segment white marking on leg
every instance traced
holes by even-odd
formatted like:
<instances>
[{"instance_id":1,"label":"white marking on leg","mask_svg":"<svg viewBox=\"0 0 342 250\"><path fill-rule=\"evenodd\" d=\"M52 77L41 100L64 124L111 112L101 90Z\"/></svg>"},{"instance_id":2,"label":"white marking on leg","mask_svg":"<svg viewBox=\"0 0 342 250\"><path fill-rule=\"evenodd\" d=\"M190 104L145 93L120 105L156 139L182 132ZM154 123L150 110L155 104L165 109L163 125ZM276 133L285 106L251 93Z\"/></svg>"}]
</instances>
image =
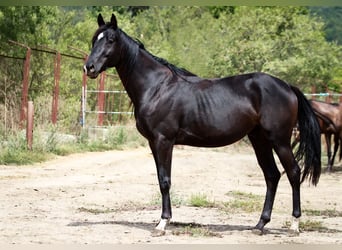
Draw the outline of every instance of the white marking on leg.
<instances>
[{"instance_id":1,"label":"white marking on leg","mask_svg":"<svg viewBox=\"0 0 342 250\"><path fill-rule=\"evenodd\" d=\"M291 233L298 234L299 234L299 226L300 218L298 218L292 217L292 222L290 228Z\"/></svg>"},{"instance_id":2,"label":"white marking on leg","mask_svg":"<svg viewBox=\"0 0 342 250\"><path fill-rule=\"evenodd\" d=\"M165 231L166 225L169 223L169 219L165 219L161 218L160 222L158 224L155 229L158 230Z\"/></svg>"},{"instance_id":3,"label":"white marking on leg","mask_svg":"<svg viewBox=\"0 0 342 250\"><path fill-rule=\"evenodd\" d=\"M87 74L87 69L85 64L83 68L84 68L84 73Z\"/></svg>"},{"instance_id":4,"label":"white marking on leg","mask_svg":"<svg viewBox=\"0 0 342 250\"><path fill-rule=\"evenodd\" d=\"M103 32L102 32L98 35L97 40L98 40L102 39L104 36Z\"/></svg>"}]
</instances>

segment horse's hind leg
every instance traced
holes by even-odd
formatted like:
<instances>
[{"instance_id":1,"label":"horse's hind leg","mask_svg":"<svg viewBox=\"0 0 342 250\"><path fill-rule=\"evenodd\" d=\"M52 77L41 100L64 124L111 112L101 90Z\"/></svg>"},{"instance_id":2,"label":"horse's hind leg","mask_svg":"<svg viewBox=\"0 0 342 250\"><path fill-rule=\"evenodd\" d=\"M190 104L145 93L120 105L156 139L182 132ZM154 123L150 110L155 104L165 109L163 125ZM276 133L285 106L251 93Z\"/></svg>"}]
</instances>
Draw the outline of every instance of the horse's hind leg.
<instances>
[{"instance_id":1,"label":"horse's hind leg","mask_svg":"<svg viewBox=\"0 0 342 250\"><path fill-rule=\"evenodd\" d=\"M331 149L331 134L329 133L325 133L324 135L325 137L327 152L328 161L327 166L327 170L330 171L331 171L333 162L332 164Z\"/></svg>"},{"instance_id":2,"label":"horse's hind leg","mask_svg":"<svg viewBox=\"0 0 342 250\"><path fill-rule=\"evenodd\" d=\"M335 157L338 150L339 145L339 141L340 139L338 135L339 134L334 134L334 148L333 155L331 161L330 169L328 169L328 171L332 171L332 170L334 163Z\"/></svg>"},{"instance_id":3,"label":"horse's hind leg","mask_svg":"<svg viewBox=\"0 0 342 250\"><path fill-rule=\"evenodd\" d=\"M264 205L260 219L256 226L254 227L253 232L257 234L263 234L263 230L265 225L271 220L271 216L273 205L278 184L280 177L280 173L277 167L273 156L271 143L268 140L261 129L256 129L248 136L253 146L258 162L263 171L266 183L267 188L265 200Z\"/></svg>"}]
</instances>

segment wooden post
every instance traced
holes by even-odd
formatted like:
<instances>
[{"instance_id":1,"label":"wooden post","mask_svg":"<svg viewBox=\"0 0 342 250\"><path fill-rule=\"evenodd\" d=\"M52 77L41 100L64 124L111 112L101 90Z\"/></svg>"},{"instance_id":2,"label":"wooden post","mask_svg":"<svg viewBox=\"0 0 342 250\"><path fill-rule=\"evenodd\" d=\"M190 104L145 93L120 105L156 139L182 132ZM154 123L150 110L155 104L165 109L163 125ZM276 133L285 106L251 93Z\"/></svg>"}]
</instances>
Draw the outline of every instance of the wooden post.
<instances>
[{"instance_id":1,"label":"wooden post","mask_svg":"<svg viewBox=\"0 0 342 250\"><path fill-rule=\"evenodd\" d=\"M326 88L326 94L327 92L326 100L324 100L328 103L331 103L332 101L331 95L329 90L330 89Z\"/></svg>"},{"instance_id":2,"label":"wooden post","mask_svg":"<svg viewBox=\"0 0 342 250\"><path fill-rule=\"evenodd\" d=\"M27 146L29 150L32 150L33 136L33 132L34 114L34 106L32 101L29 101L27 107L27 126L26 130Z\"/></svg>"},{"instance_id":3,"label":"wooden post","mask_svg":"<svg viewBox=\"0 0 342 250\"><path fill-rule=\"evenodd\" d=\"M26 57L24 65L24 70L23 74L22 87L21 106L20 117L20 125L21 127L24 126L23 123L26 119L27 106L28 100L28 85L29 79L30 65L31 49L29 48L27 48Z\"/></svg>"},{"instance_id":4,"label":"wooden post","mask_svg":"<svg viewBox=\"0 0 342 250\"><path fill-rule=\"evenodd\" d=\"M314 85L313 84L311 88L311 92L313 95L311 97L312 100L315 100L315 95L313 94L316 94L316 86Z\"/></svg>"}]
</instances>

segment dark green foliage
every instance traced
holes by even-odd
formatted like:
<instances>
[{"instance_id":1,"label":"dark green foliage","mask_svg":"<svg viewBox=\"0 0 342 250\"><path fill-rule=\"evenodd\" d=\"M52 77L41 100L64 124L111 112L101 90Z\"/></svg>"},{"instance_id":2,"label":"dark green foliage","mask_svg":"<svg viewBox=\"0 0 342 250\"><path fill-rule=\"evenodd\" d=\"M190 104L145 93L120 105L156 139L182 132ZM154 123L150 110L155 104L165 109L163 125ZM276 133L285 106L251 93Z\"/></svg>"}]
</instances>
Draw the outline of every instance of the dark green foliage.
<instances>
[{"instance_id":1,"label":"dark green foliage","mask_svg":"<svg viewBox=\"0 0 342 250\"><path fill-rule=\"evenodd\" d=\"M312 14L320 17L324 20L325 24L324 28L325 34L326 39L329 41L336 41L340 46L342 43L342 28L341 24L342 16L342 7L340 6L336 6L334 7L310 7L310 10Z\"/></svg>"}]
</instances>

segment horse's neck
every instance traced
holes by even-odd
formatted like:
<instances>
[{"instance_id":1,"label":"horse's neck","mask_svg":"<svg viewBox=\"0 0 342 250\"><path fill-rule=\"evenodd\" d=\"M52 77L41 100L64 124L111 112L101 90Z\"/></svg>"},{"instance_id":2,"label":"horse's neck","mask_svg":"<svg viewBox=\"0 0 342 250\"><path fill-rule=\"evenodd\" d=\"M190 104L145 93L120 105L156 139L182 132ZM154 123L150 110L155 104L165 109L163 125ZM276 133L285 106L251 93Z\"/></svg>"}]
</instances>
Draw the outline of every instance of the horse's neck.
<instances>
[{"instance_id":1,"label":"horse's neck","mask_svg":"<svg viewBox=\"0 0 342 250\"><path fill-rule=\"evenodd\" d=\"M124 86L127 92L135 107L136 107L143 101L148 99L147 92L155 87L160 84L171 76L170 71L167 67L163 66L151 57L148 53L143 50L139 50L136 60L135 64L130 69L126 67L117 68L117 71Z\"/></svg>"}]
</instances>

